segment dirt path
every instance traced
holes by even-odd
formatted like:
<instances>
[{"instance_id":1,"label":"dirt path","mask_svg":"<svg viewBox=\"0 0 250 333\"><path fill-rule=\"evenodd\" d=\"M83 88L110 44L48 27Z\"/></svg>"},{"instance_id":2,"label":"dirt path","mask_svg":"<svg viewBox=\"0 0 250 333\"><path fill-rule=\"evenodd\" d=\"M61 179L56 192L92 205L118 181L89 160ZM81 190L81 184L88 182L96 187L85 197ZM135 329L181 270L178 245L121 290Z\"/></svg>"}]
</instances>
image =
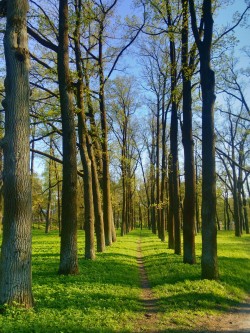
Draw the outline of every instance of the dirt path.
<instances>
[{"instance_id":1,"label":"dirt path","mask_svg":"<svg viewBox=\"0 0 250 333\"><path fill-rule=\"evenodd\" d=\"M143 261L143 256L141 248L141 241L139 238L137 249L137 260L139 271L142 291L141 294L141 301L143 306L145 310L144 319L138 321L137 330L136 332L157 333L156 327L158 327L159 321L157 313L157 300L154 296L148 280L146 272Z\"/></svg>"},{"instance_id":2,"label":"dirt path","mask_svg":"<svg viewBox=\"0 0 250 333\"><path fill-rule=\"evenodd\" d=\"M189 333L215 333L219 332L238 333L250 333L250 296L246 301L233 308L228 312L220 316L206 316L208 317L197 321L197 327L194 329L178 330L178 328L171 327L171 332L182 333L180 332ZM168 332L166 327L162 329L165 325L161 320L157 307L157 299L155 298L148 279L143 261L143 256L141 248L141 241L139 238L137 249L137 260L139 271L142 291L141 294L141 301L145 310L144 318L138 321L135 333L139 332L152 333Z\"/></svg>"},{"instance_id":3,"label":"dirt path","mask_svg":"<svg viewBox=\"0 0 250 333\"><path fill-rule=\"evenodd\" d=\"M250 333L250 297L248 297L245 302L241 303L236 307L232 308L229 312L222 314L224 315L214 317L214 316L208 317L206 321L201 323L203 328L200 332L207 333L225 332L238 333ZM204 327L206 328L204 331Z\"/></svg>"}]
</instances>

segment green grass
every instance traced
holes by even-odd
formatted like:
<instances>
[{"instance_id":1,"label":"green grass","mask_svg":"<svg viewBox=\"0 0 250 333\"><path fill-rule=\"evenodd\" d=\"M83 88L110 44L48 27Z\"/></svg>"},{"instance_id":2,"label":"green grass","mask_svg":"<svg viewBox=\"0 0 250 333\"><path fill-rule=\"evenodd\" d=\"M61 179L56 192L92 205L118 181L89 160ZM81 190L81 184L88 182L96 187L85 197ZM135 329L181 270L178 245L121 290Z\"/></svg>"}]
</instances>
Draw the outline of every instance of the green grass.
<instances>
[{"instance_id":1,"label":"green grass","mask_svg":"<svg viewBox=\"0 0 250 333\"><path fill-rule=\"evenodd\" d=\"M250 290L250 235L244 235L240 238L236 238L232 232L218 232L218 249L220 278L219 281L200 280L201 271L200 267L201 247L201 235L196 236L197 260L197 264L193 265L183 264L181 256L174 255L172 250L166 249L167 243L160 243L150 232L146 232L147 237L142 237L142 247L145 258L145 265L151 284L156 296L164 325L176 324L180 328L194 327L197 323L197 321L208 315L214 315L219 314L228 309L242 300Z\"/></svg>"},{"instance_id":2,"label":"green grass","mask_svg":"<svg viewBox=\"0 0 250 333\"><path fill-rule=\"evenodd\" d=\"M57 231L46 235L40 231L34 231L33 242L33 292L35 300L35 308L31 311L9 308L5 315L0 316L0 332L44 332L66 333L73 332L89 332L94 333L105 332L109 333L116 332L132 332L131 323L136 317L138 313L142 313L142 307L139 300L140 289L138 271L136 261L136 242L137 236L127 236L117 242L103 254L98 254L96 261L88 261L83 259L84 237L83 232L79 232L79 256L80 274L76 276L57 276L59 261L59 239Z\"/></svg>"},{"instance_id":3,"label":"green grass","mask_svg":"<svg viewBox=\"0 0 250 333\"><path fill-rule=\"evenodd\" d=\"M33 310L7 308L6 314L0 315L0 333L16 332L55 333L79 332L94 333L121 333L138 331L137 323L145 317L140 298L139 276L136 258L137 241L140 237L141 231L137 230L124 237L118 237L118 241L108 248L105 253L98 254L96 261L87 261L83 259L84 237L83 232L79 232L79 256L80 274L76 276L61 276L57 275L59 263L59 250L60 240L56 231L46 235L40 230L34 230L33 241L33 292L35 300L35 306ZM156 296L160 312L161 332L190 332L197 319L207 315L225 311L230 306L240 301L249 290L249 254L250 239L249 235L236 239L231 232L220 232L218 236L219 250L220 282L200 280L200 236L197 236L197 265L192 265L183 264L181 256L174 255L172 251L167 249L167 244L161 242L147 230L142 230L142 245L146 268L151 284Z\"/></svg>"}]
</instances>

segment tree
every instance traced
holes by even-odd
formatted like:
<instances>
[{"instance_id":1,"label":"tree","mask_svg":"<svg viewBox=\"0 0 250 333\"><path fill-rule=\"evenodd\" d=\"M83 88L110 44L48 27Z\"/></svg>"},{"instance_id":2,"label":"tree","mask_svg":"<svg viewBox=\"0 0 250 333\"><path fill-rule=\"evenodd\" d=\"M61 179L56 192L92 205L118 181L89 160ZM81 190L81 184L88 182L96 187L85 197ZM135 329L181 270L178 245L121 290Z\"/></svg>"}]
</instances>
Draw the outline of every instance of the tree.
<instances>
[{"instance_id":1,"label":"tree","mask_svg":"<svg viewBox=\"0 0 250 333\"><path fill-rule=\"evenodd\" d=\"M191 52L191 65L189 65L189 41L188 6L188 1L182 0L182 8L183 12L182 25L182 76L183 88L182 86L183 94L183 119L182 132L183 138L182 138L184 150L184 162L185 184L184 210L183 217L183 262L192 264L196 262L195 255L195 197L196 191L195 176L194 147L192 125L192 88L191 79L193 68L192 69L193 52Z\"/></svg>"},{"instance_id":2,"label":"tree","mask_svg":"<svg viewBox=\"0 0 250 333\"><path fill-rule=\"evenodd\" d=\"M3 237L1 250L0 273L0 305L6 304L13 305L20 304L27 308L32 307L33 303L31 269L31 215L32 217L31 194L30 162L29 151L29 137L30 133L29 124L29 98L30 94L29 83L29 56L27 32L27 24L26 17L28 9L28 1L24 0L19 1L15 0L13 1L1 2L1 14L6 10L7 16L6 29L4 39L4 47L6 63L5 98L2 103L6 112L5 123L5 135L1 143L4 153L4 206L3 229Z\"/></svg>"},{"instance_id":3,"label":"tree","mask_svg":"<svg viewBox=\"0 0 250 333\"><path fill-rule=\"evenodd\" d=\"M200 60L200 73L202 97L202 263L202 277L209 279L218 279L217 243L216 208L216 184L215 161L215 146L214 123L215 85L215 74L211 67L211 52L213 27L212 0L203 0L202 7L203 36L201 37L197 24L196 9L193 0L189 0L189 5L192 29L196 44L199 52Z\"/></svg>"},{"instance_id":4,"label":"tree","mask_svg":"<svg viewBox=\"0 0 250 333\"><path fill-rule=\"evenodd\" d=\"M95 259L94 229L95 219L93 195L93 189L95 189L96 184L93 183L92 179L96 174L92 174L93 164L89 155L88 146L90 150L90 145L87 127L84 106L84 96L83 73L81 58L80 39L80 31L81 15L82 5L81 1L75 1L76 21L74 35L75 53L77 73L78 78L77 85L77 97L76 95L78 111L77 115L78 117L78 131L80 152L84 173L84 192L85 226L85 259ZM100 243L102 237L98 237L99 243L99 249L104 250L104 232L103 234L103 242ZM100 230L100 220L96 221L99 227ZM96 214L97 219L100 215ZM101 235L97 232L97 236Z\"/></svg>"},{"instance_id":5,"label":"tree","mask_svg":"<svg viewBox=\"0 0 250 333\"><path fill-rule=\"evenodd\" d=\"M178 172L179 174L178 149L178 107L177 84L177 65L176 44L174 35L175 29L174 22L172 16L172 10L170 5L168 2L167 9L167 21L169 32L170 63L171 79L171 109L172 107L171 116L170 141L170 154L171 162L169 167L171 175L171 184L169 194L169 203L172 208L173 212L174 228L174 248L176 254L181 254L181 233L180 208L179 185L179 179Z\"/></svg>"},{"instance_id":6,"label":"tree","mask_svg":"<svg viewBox=\"0 0 250 333\"><path fill-rule=\"evenodd\" d=\"M68 6L68 0L60 0L59 5L59 33L58 56L58 74L60 98L62 123L63 141L63 174L62 197L62 219L60 261L59 272L61 274L74 274L78 273L77 240L77 173L76 150L76 139L74 117L73 94L69 68L68 31L69 27Z\"/></svg>"},{"instance_id":7,"label":"tree","mask_svg":"<svg viewBox=\"0 0 250 333\"><path fill-rule=\"evenodd\" d=\"M124 78L118 77L110 83L107 96L108 98L108 107L110 111L110 121L112 130L117 140L121 152L119 158L119 163L121 171L122 185L123 196L122 205L122 217L121 234L122 236L130 231L133 225L132 217L133 213L133 178L137 165L137 164L132 161L139 161L135 153L136 152L135 133L137 129L134 125L132 118L136 111L139 105L137 101L140 98L135 98L136 95L135 90L135 82L134 78L126 77Z\"/></svg>"}]
</instances>

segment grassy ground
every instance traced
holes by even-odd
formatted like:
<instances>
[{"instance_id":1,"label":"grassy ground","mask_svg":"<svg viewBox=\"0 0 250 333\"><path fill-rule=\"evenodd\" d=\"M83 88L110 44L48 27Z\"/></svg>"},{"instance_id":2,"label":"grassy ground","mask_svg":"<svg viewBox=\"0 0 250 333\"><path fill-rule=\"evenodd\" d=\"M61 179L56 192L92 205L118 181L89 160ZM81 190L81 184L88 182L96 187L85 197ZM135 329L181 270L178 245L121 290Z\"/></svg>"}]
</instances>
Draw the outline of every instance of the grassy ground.
<instances>
[{"instance_id":1,"label":"grassy ground","mask_svg":"<svg viewBox=\"0 0 250 333\"><path fill-rule=\"evenodd\" d=\"M242 300L246 294L250 292L250 286L249 282L250 272L250 235L245 235L240 238L236 238L232 232L223 232L218 232L218 248L220 279L219 281L200 280L200 273L201 238L200 235L196 237L197 249L197 264L193 265L183 264L181 257L173 254L173 251L166 249L166 244L160 243L157 239L153 238L150 232L144 232L142 240L142 248L144 255L146 268L151 284L156 296L161 314L161 319L165 327L176 326L180 328L174 332L180 332L181 328L188 332L187 328L193 328L208 315L215 315L221 313Z\"/></svg>"},{"instance_id":2,"label":"grassy ground","mask_svg":"<svg viewBox=\"0 0 250 333\"><path fill-rule=\"evenodd\" d=\"M103 254L99 254L94 262L83 260L84 237L83 233L79 231L79 252L80 274L76 276L58 276L57 271L59 263L59 238L57 232L52 232L46 236L41 230L35 230L33 238L33 292L36 303L34 309L29 311L21 309L8 308L5 314L0 316L0 333L19 332L36 332L57 333L76 332L97 333L134 332L138 331L137 323L144 318L144 313L140 299L140 293L138 269L136 259L137 240L142 236L142 247L145 260L145 264L152 287L158 300L161 323L161 332L181 332L182 327L192 327L197 319L212 313L223 311L236 302L240 301L249 288L249 280L250 239L249 235L239 239L234 237L232 233L224 232L219 233L219 258L221 280L217 282L200 280L200 267L199 263L200 247L200 236L197 237L197 249L198 263L192 266L183 264L181 257L175 255L167 248L167 244L161 242L147 230L137 230L122 238L118 236L118 241Z\"/></svg>"}]
</instances>

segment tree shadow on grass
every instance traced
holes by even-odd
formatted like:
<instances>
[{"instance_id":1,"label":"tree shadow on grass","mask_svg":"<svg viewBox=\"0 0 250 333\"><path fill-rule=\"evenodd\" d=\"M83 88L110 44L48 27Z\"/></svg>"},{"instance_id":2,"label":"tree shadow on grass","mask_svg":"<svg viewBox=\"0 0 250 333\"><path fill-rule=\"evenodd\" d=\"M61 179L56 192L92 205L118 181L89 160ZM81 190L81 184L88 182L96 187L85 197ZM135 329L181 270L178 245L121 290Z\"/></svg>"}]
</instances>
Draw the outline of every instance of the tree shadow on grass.
<instances>
[{"instance_id":1,"label":"tree shadow on grass","mask_svg":"<svg viewBox=\"0 0 250 333\"><path fill-rule=\"evenodd\" d=\"M200 265L198 264L192 265L184 264L181 257L173 254L159 253L160 254L148 255L144 255L144 264L146 269L149 274L152 287L155 286L159 286L167 284L174 284L188 280L193 281L201 280L200 275Z\"/></svg>"},{"instance_id":2,"label":"tree shadow on grass","mask_svg":"<svg viewBox=\"0 0 250 333\"><path fill-rule=\"evenodd\" d=\"M160 311L164 312L167 311L171 311L175 312L182 311L194 311L198 309L201 311L209 312L211 310L215 310L224 312L230 307L235 306L235 301L222 296L216 295L209 292L200 293L198 294L194 292L186 292L184 293L179 293L175 295L167 297L163 297L159 298L158 303Z\"/></svg>"},{"instance_id":3,"label":"tree shadow on grass","mask_svg":"<svg viewBox=\"0 0 250 333\"><path fill-rule=\"evenodd\" d=\"M34 266L33 274L34 284L37 278L40 284L46 285L50 282L47 280L54 278L58 280L59 278L65 284L74 282L75 283L97 283L95 282L106 284L120 284L126 286L139 286L139 277L136 259L136 256L116 253L103 253L99 259L92 261L91 260L79 259L79 275L71 276L58 276L57 272L59 260L55 254L54 259L52 254L51 257L45 253L43 255L35 254L33 258Z\"/></svg>"},{"instance_id":4,"label":"tree shadow on grass","mask_svg":"<svg viewBox=\"0 0 250 333\"><path fill-rule=\"evenodd\" d=\"M247 258L235 258L223 257L219 257L220 279L221 281L231 285L239 287L243 289L248 293L250 292L249 280L250 272L250 260Z\"/></svg>"}]
</instances>

